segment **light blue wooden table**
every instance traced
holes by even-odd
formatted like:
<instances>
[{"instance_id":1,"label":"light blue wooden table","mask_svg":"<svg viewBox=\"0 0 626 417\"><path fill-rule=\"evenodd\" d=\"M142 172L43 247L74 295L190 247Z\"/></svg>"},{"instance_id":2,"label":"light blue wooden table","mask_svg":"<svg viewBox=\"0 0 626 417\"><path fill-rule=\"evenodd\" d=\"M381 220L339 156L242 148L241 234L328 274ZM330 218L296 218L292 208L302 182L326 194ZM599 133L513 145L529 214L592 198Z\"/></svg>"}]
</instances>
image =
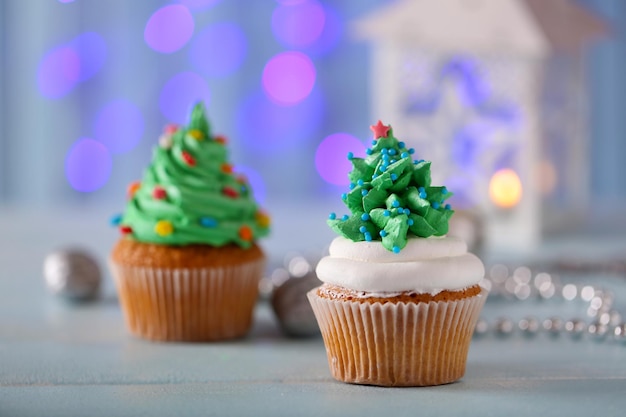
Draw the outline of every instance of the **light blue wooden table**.
<instances>
[{"instance_id":1,"label":"light blue wooden table","mask_svg":"<svg viewBox=\"0 0 626 417\"><path fill-rule=\"evenodd\" d=\"M372 415L557 416L597 415L622 416L626 411L626 345L540 336L530 341L517 335L504 340L491 336L473 341L465 377L457 383L439 387L394 389L338 384L329 375L322 339L294 340L282 337L269 306L259 303L252 332L245 340L211 344L156 344L134 339L126 334L112 285L107 273L103 298L91 304L69 305L47 294L41 274L43 257L52 249L70 244L87 246L103 262L117 235L106 226L108 211L44 210L0 209L0 416L158 416L185 415L219 416L264 415L281 416ZM303 225L276 207L275 218L284 217L275 227L274 235L265 245L273 259L278 259L286 250L319 248L333 237L319 222ZM548 244L546 250L573 253L591 248L598 254L626 253L626 239L591 239ZM484 315L491 318L504 314L514 317L532 310L539 316L559 310L567 317L581 306L527 305L489 302ZM626 302L626 280L606 278L621 300ZM294 227L305 228L306 243L289 240ZM316 208L309 208L313 219L319 215Z\"/></svg>"}]
</instances>

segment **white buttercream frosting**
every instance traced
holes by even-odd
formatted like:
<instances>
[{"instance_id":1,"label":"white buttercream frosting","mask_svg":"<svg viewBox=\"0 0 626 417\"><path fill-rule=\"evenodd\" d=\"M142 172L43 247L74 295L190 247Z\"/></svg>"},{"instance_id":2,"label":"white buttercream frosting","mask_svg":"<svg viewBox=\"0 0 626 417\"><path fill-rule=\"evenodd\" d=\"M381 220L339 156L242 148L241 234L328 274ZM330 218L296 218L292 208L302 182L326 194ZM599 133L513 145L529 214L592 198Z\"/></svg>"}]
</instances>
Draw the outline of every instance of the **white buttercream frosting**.
<instances>
[{"instance_id":1,"label":"white buttercream frosting","mask_svg":"<svg viewBox=\"0 0 626 417\"><path fill-rule=\"evenodd\" d=\"M354 242L341 236L334 239L329 248L329 256L322 258L315 269L321 281L357 291L372 293L389 293L410 292L436 294L444 290L460 290L478 284L484 276L484 265L475 255L468 253L466 243L459 238L447 237L413 238L409 239L406 246L397 254L385 249L380 242Z\"/></svg>"}]
</instances>

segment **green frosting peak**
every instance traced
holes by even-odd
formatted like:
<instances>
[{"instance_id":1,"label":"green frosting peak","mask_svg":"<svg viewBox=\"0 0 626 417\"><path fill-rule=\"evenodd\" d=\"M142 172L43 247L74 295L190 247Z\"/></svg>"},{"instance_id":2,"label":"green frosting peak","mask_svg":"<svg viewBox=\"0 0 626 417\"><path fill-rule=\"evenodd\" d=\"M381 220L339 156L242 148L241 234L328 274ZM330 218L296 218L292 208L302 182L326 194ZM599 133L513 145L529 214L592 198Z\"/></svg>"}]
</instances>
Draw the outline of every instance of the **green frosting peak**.
<instances>
[{"instance_id":1,"label":"green frosting peak","mask_svg":"<svg viewBox=\"0 0 626 417\"><path fill-rule=\"evenodd\" d=\"M368 149L366 158L359 158L348 155L354 167L349 174L350 183L350 191L342 195L342 199L352 214L338 218L333 212L329 217L328 223L335 232L355 242L378 240L388 250L398 252L406 246L408 238L412 236L424 237L445 235L448 231L448 221L454 212L444 201L452 195L444 186L431 186L430 162L413 159L414 150L408 148L394 136L392 128L383 126L380 121L377 126L371 126L377 137L372 144L372 148Z\"/></svg>"},{"instance_id":2,"label":"green frosting peak","mask_svg":"<svg viewBox=\"0 0 626 417\"><path fill-rule=\"evenodd\" d=\"M234 243L244 248L250 247L255 240L268 234L270 221L268 216L258 208L246 178L235 174L229 162L225 137L212 135L203 103L194 105L189 124L185 127L171 125L167 127L154 151L152 162L145 172L141 182L132 184L129 188L129 200L124 213L119 220L120 230L132 238L142 242L172 245L203 244L218 246Z\"/></svg>"}]
</instances>

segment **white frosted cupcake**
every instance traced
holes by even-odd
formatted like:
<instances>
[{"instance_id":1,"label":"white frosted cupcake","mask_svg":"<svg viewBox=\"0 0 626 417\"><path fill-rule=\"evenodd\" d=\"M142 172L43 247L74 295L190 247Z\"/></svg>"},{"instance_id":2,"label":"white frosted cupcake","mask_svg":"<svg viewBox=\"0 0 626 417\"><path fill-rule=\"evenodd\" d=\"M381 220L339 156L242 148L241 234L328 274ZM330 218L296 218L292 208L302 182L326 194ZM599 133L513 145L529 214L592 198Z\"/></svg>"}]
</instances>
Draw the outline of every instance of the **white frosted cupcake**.
<instances>
[{"instance_id":1,"label":"white frosted cupcake","mask_svg":"<svg viewBox=\"0 0 626 417\"><path fill-rule=\"evenodd\" d=\"M468 350L475 324L486 298L486 291L478 285L484 274L483 264L477 257L467 252L467 246L462 240L445 236L452 211L443 201L452 194L443 187L432 187L430 183L430 162L412 160L413 151L395 138L390 128L379 123L373 127L375 134L373 145L365 159L350 157L354 167L350 174L351 190L342 197L352 214L339 218L331 212L329 225L341 235L332 242L328 256L322 259L317 266L317 275L324 284L308 294L323 336L331 372L336 379L344 382L388 386L413 386L436 385L453 382L464 375Z\"/></svg>"}]
</instances>

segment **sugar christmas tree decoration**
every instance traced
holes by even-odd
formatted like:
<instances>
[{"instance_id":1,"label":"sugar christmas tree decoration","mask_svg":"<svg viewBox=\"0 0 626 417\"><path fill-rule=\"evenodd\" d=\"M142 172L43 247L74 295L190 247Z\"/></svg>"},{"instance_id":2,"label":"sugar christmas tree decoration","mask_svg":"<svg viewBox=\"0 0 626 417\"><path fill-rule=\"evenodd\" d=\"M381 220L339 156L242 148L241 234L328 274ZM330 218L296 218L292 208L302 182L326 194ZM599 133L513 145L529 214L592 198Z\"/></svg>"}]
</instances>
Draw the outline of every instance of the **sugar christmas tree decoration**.
<instances>
[{"instance_id":1,"label":"sugar christmas tree decoration","mask_svg":"<svg viewBox=\"0 0 626 417\"><path fill-rule=\"evenodd\" d=\"M235 175L229 161L224 137L212 135L203 104L197 103L193 109L188 126L167 125L155 149L152 162L144 174L142 181L131 184L128 190L129 201L124 213L117 223L122 233L138 241L171 245L204 244L219 246L233 243L245 248L250 247L254 240L269 234L269 217L257 208L249 185L244 177Z\"/></svg>"},{"instance_id":2,"label":"sugar christmas tree decoration","mask_svg":"<svg viewBox=\"0 0 626 417\"><path fill-rule=\"evenodd\" d=\"M448 232L448 221L454 212L444 201L452 195L444 186L431 186L430 162L412 159L415 150L409 149L394 136L392 128L379 122L371 127L374 137L372 147L367 150L367 158L357 158L350 152L347 158L352 162L353 168L349 175L351 183L349 192L343 194L342 199L352 214L338 218L335 213L331 213L327 222L334 231L353 241L365 241L380 240L385 248L396 253L406 246L407 238L414 236L418 237L441 236Z\"/></svg>"}]
</instances>

